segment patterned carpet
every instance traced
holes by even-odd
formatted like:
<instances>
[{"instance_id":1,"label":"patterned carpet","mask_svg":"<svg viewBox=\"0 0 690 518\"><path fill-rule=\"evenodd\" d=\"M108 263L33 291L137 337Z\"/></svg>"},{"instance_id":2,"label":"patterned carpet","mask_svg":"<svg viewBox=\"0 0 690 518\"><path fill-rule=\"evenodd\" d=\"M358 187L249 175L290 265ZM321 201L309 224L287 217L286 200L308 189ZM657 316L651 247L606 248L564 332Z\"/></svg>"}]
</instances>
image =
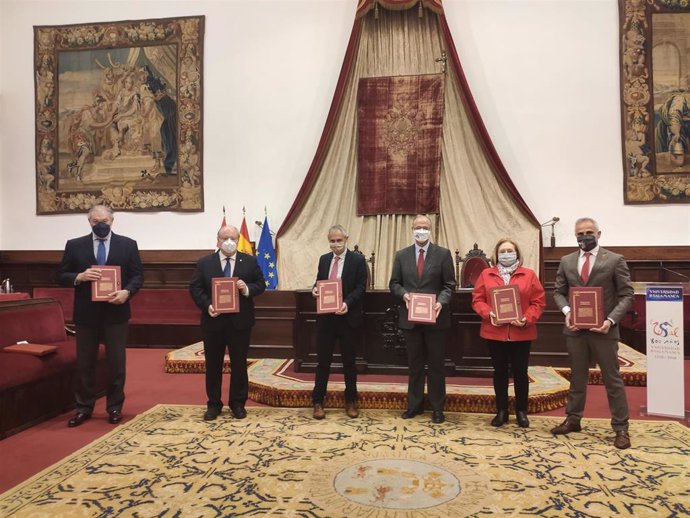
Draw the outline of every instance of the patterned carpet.
<instances>
[{"instance_id":1,"label":"patterned carpet","mask_svg":"<svg viewBox=\"0 0 690 518\"><path fill-rule=\"evenodd\" d=\"M248 361L250 382L249 393L250 399L266 405L282 407L302 407L311 406L311 394L313 387L313 376L308 379L295 376L292 367L293 360L262 359ZM529 368L530 390L528 409L530 413L544 412L565 406L569 382L570 369L533 366ZM460 378L447 378L447 395L445 409L449 411L489 413L495 410L495 398L492 385L469 385L459 383ZM373 382L364 375L358 381L359 407L373 409L404 409L406 404L407 383ZM204 373L203 343L199 342L189 346L168 352L165 359L165 371L169 373ZM642 386L646 385L646 356L620 342L619 358L622 378L627 385ZM325 407L344 407L344 382L333 380L329 382ZM590 384L602 384L601 372L598 368L590 369ZM514 403L513 391L511 386L509 402L512 411ZM225 372L229 372L229 360L226 356ZM377 376L378 380L386 376Z\"/></svg>"},{"instance_id":2,"label":"patterned carpet","mask_svg":"<svg viewBox=\"0 0 690 518\"><path fill-rule=\"evenodd\" d=\"M632 448L621 452L613 448L608 420L586 419L584 432L556 438L547 431L561 419L533 416L531 429L520 429L512 423L497 429L488 426L487 415L449 413L445 425L432 425L428 415L405 422L396 411L365 410L359 419L348 419L342 411L328 411L326 421L314 421L307 410L251 408L247 420L234 420L226 413L212 423L202 421L203 407L158 405L0 497L0 516L186 517L249 516L332 518L342 517L395 518L485 516L597 517L628 516L690 516L690 429L675 422L638 421L631 424Z\"/></svg>"}]
</instances>

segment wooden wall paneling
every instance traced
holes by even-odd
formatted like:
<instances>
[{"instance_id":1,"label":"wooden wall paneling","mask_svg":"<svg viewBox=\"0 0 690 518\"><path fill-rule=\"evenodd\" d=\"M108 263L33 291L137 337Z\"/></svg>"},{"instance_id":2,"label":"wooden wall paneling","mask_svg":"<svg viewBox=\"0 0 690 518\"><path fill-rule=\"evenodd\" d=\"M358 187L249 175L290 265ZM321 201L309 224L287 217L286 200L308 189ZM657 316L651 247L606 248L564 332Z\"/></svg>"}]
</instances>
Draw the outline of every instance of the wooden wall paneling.
<instances>
[{"instance_id":1,"label":"wooden wall paneling","mask_svg":"<svg viewBox=\"0 0 690 518\"><path fill-rule=\"evenodd\" d=\"M316 367L315 310L312 297L299 291L274 291L257 298L257 323L253 333L251 354L283 358L296 357L296 369L310 370ZM385 371L403 374L407 372L404 348L394 343L386 343L382 331L385 313L396 301L385 291L371 291L364 297L365 313L360 350L357 355L358 369L372 372ZM447 347L447 373L458 375L487 375L491 372L488 351L479 336L479 319L471 310L469 295L460 293L453 297L452 317L453 325ZM562 333L562 316L553 303L552 292L560 257L577 249L573 247L544 248L545 287L547 292L547 309L538 325L539 337L532 345L531 363L535 365L567 366L567 354ZM634 282L682 282L685 276L690 277L690 246L672 247L607 247L626 256ZM16 291L32 292L34 287L57 286L55 275L63 251L7 251L0 251L0 279L10 278ZM141 254L144 266L146 288L187 288L197 260L212 250L142 250ZM138 345L181 346L201 339L198 326L142 326L133 326L130 332L132 342ZM639 347L645 337L638 332L631 338ZM334 362L340 362L337 353Z\"/></svg>"}]
</instances>

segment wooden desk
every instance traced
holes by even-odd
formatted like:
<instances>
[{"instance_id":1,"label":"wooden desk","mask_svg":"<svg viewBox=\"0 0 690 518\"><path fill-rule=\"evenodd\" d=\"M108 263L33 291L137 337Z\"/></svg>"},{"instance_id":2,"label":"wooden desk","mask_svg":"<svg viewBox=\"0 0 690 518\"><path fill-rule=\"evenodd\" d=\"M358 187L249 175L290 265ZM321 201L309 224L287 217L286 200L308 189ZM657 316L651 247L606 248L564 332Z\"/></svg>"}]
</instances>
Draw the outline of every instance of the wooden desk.
<instances>
[{"instance_id":1,"label":"wooden desk","mask_svg":"<svg viewBox=\"0 0 690 518\"><path fill-rule=\"evenodd\" d=\"M358 372L396 374L407 374L406 351L402 334L397 327L397 300L386 290L375 290L366 292L363 300L364 312L360 343L357 352ZM454 292L451 304L451 328L448 334L445 365L446 375L459 376L492 376L490 357L484 342L479 336L480 319L471 308L471 289ZM563 316L552 301L552 297L546 297L549 305L538 325L539 338L532 343L531 365L568 366L568 361L565 340L562 334ZM295 369L299 372L314 372L317 363L316 340L316 314L315 301L309 290L297 290L295 294L297 315L295 325ZM333 372L341 372L340 354L338 350L334 356Z\"/></svg>"}]
</instances>

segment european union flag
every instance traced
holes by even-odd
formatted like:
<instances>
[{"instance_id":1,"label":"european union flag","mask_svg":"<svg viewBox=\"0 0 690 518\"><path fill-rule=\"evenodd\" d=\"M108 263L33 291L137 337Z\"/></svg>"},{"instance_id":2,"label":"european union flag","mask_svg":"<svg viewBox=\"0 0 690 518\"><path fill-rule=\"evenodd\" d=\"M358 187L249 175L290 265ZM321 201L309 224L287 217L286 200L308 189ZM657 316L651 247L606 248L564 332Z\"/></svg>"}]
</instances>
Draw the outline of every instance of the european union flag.
<instances>
[{"instance_id":1,"label":"european union flag","mask_svg":"<svg viewBox=\"0 0 690 518\"><path fill-rule=\"evenodd\" d=\"M276 257L275 249L272 240L267 218L265 217L257 249L257 261L263 273L267 289L276 289L278 284Z\"/></svg>"}]
</instances>

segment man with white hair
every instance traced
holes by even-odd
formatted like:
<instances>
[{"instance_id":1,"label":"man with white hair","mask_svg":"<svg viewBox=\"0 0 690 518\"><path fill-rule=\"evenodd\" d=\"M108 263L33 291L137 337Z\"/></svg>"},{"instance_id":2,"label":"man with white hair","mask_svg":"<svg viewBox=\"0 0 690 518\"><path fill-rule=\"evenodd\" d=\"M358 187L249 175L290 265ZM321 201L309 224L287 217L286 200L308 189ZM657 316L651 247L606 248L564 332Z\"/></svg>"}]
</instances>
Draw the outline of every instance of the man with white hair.
<instances>
[{"instance_id":1,"label":"man with white hair","mask_svg":"<svg viewBox=\"0 0 690 518\"><path fill-rule=\"evenodd\" d=\"M136 241L112 232L114 217L112 209L103 205L96 205L89 210L87 218L92 230L88 235L68 241L58 271L58 280L60 284L74 287L74 320L76 332L77 368L75 396L76 402L76 413L68 422L69 427L79 426L91 417L96 399L94 378L99 346L102 340L105 345L108 370L108 382L106 402L109 423L116 424L122 420L122 409L125 397L124 390L126 367L126 343L129 319L131 315L129 300L143 285L143 269ZM111 265L120 267L122 287L110 293L107 301L97 302L92 301L92 282L101 279L101 271L93 265Z\"/></svg>"},{"instance_id":2,"label":"man with white hair","mask_svg":"<svg viewBox=\"0 0 690 518\"><path fill-rule=\"evenodd\" d=\"M314 388L312 393L313 415L315 419L325 419L324 403L335 344L339 342L345 383L345 411L349 418L358 418L357 397L356 349L360 336L359 331L362 321L362 299L366 289L367 273L366 261L363 255L351 251L347 248L348 232L340 225L334 225L329 229L327 237L331 251L320 257L316 280L341 280L343 301L337 312L333 314L322 314L317 316L317 349L318 363L316 371ZM314 297L319 297L316 283L312 292Z\"/></svg>"}]
</instances>

